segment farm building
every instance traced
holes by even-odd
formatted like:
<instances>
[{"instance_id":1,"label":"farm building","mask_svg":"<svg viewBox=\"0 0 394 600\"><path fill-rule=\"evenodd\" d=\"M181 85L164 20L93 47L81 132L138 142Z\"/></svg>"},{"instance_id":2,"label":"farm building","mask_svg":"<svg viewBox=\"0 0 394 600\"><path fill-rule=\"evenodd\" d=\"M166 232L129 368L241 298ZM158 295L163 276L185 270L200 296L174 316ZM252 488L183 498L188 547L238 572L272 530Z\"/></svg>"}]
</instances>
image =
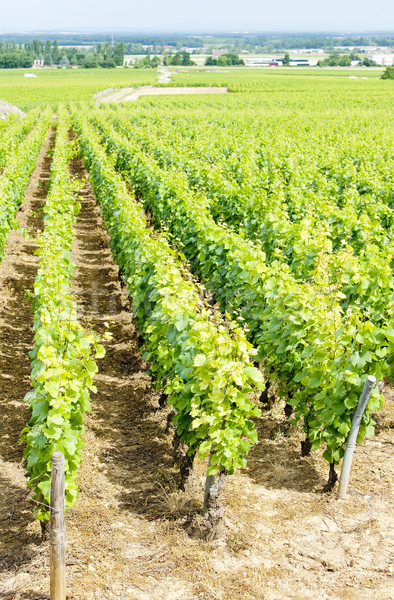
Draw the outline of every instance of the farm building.
<instances>
[{"instance_id":1,"label":"farm building","mask_svg":"<svg viewBox=\"0 0 394 600\"><path fill-rule=\"evenodd\" d=\"M393 66L394 64L394 55L393 53L389 54L390 53L384 54L377 54L371 53L373 54L368 54L368 59L372 60L377 64L381 66Z\"/></svg>"},{"instance_id":2,"label":"farm building","mask_svg":"<svg viewBox=\"0 0 394 600\"><path fill-rule=\"evenodd\" d=\"M312 63L311 62L309 59L293 58L291 60L290 58L289 66L311 66ZM313 63L316 65L317 64L317 60Z\"/></svg>"},{"instance_id":3,"label":"farm building","mask_svg":"<svg viewBox=\"0 0 394 600\"><path fill-rule=\"evenodd\" d=\"M260 58L262 59L246 59L246 66L255 67L273 67L282 66L284 62L280 59L272 59L270 58L266 59Z\"/></svg>"}]
</instances>

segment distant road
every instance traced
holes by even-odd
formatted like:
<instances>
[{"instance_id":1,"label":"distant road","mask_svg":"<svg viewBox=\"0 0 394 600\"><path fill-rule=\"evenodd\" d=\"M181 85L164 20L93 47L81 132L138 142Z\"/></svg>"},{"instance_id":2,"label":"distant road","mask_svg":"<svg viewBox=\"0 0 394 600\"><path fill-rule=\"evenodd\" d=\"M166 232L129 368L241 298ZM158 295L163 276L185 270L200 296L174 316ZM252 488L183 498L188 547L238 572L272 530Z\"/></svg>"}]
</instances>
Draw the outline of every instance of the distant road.
<instances>
[{"instance_id":1,"label":"distant road","mask_svg":"<svg viewBox=\"0 0 394 600\"><path fill-rule=\"evenodd\" d=\"M98 102L108 103L113 102L129 102L137 100L138 97L146 95L174 95L197 94L219 94L228 93L228 89L225 87L173 87L159 88L152 86L145 86L138 89L134 88L123 88L112 91L99 97Z\"/></svg>"}]
</instances>

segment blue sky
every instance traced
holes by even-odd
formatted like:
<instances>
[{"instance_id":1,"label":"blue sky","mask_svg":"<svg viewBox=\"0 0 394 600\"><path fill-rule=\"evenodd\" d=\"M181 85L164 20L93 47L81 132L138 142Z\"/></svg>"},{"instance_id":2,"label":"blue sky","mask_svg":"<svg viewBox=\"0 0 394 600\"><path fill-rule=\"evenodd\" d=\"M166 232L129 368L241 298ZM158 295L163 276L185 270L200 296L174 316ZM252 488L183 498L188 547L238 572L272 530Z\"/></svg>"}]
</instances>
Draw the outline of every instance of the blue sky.
<instances>
[{"instance_id":1,"label":"blue sky","mask_svg":"<svg viewBox=\"0 0 394 600\"><path fill-rule=\"evenodd\" d=\"M3 7L0 22L0 30L7 31L55 30L68 31L82 30L180 32L241 31L258 32L281 31L302 31L306 32L337 31L355 32L364 31L394 31L394 0L331 0L323 3L316 0L280 0L280 2L251 0L202 0L187 3L183 0L107 0L103 2L95 0L66 0L62 2L55 2L51 0L19 0L15 2L7 2Z\"/></svg>"}]
</instances>

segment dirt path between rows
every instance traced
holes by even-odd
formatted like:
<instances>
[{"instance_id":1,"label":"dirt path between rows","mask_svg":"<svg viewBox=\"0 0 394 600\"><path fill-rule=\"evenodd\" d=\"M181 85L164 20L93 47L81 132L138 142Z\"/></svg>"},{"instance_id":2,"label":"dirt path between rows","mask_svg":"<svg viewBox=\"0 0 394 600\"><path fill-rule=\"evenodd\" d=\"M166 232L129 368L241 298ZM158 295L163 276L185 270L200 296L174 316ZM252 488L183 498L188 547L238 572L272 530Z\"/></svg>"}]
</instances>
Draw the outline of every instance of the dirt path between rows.
<instances>
[{"instance_id":1,"label":"dirt path between rows","mask_svg":"<svg viewBox=\"0 0 394 600\"><path fill-rule=\"evenodd\" d=\"M140 96L153 95L179 95L202 94L221 94L228 93L227 87L163 87L145 86L138 89L132 88L122 88L101 96L98 100L98 102L109 103L114 102L118 103L123 102L129 102L137 100Z\"/></svg>"},{"instance_id":2,"label":"dirt path between rows","mask_svg":"<svg viewBox=\"0 0 394 600\"><path fill-rule=\"evenodd\" d=\"M109 252L109 240L89 183L82 192L82 209L76 222L73 258L76 265L74 284L81 320L102 332L108 322L114 338L106 344L107 356L99 362L98 393L92 397L93 413L86 418L85 448L79 481L80 495L74 508L67 515L67 578L68 600L393 600L393 473L394 416L392 390L388 390L386 407L382 415L378 435L357 448L351 479L349 501L337 502L335 495L319 493L327 478L327 466L317 452L309 458L300 458L298 432L287 433L281 405L266 412L258 423L260 441L251 454L248 469L229 478L222 491L226 509L227 538L206 542L188 525L201 504L205 467L200 461L185 494L176 490L176 470L172 465L171 436L165 432L166 412L158 408L158 394L154 392L140 352L141 340L133 324L125 291L120 288L117 269ZM31 520L20 462L22 454L16 443L27 412L20 402L28 382L29 366L26 355L31 339L31 317L19 298L6 306L8 327L18 332L17 354L6 372L7 392L2 394L7 426L1 433L2 532L0 588L0 600L35 600L48 598L48 543L39 543L39 526ZM86 176L79 159L74 159L70 168L73 175ZM10 360L9 336L1 342L1 356ZM17 269L30 268L28 251ZM2 288L2 301L12 297ZM7 286L15 285L8 275Z\"/></svg>"}]
</instances>

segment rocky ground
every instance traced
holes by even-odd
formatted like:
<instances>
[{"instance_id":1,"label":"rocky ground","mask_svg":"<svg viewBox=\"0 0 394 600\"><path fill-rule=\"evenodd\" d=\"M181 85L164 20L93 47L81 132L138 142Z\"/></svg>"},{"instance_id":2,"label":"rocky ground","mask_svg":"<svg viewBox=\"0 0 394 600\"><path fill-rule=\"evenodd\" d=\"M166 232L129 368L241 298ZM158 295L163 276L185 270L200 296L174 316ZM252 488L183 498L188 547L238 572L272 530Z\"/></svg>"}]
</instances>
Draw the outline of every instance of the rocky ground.
<instances>
[{"instance_id":1,"label":"rocky ground","mask_svg":"<svg viewBox=\"0 0 394 600\"><path fill-rule=\"evenodd\" d=\"M6 118L9 114L14 113L20 113L21 115L25 114L25 113L15 106L9 103L4 101L0 101L0 119L2 119Z\"/></svg>"}]
</instances>

